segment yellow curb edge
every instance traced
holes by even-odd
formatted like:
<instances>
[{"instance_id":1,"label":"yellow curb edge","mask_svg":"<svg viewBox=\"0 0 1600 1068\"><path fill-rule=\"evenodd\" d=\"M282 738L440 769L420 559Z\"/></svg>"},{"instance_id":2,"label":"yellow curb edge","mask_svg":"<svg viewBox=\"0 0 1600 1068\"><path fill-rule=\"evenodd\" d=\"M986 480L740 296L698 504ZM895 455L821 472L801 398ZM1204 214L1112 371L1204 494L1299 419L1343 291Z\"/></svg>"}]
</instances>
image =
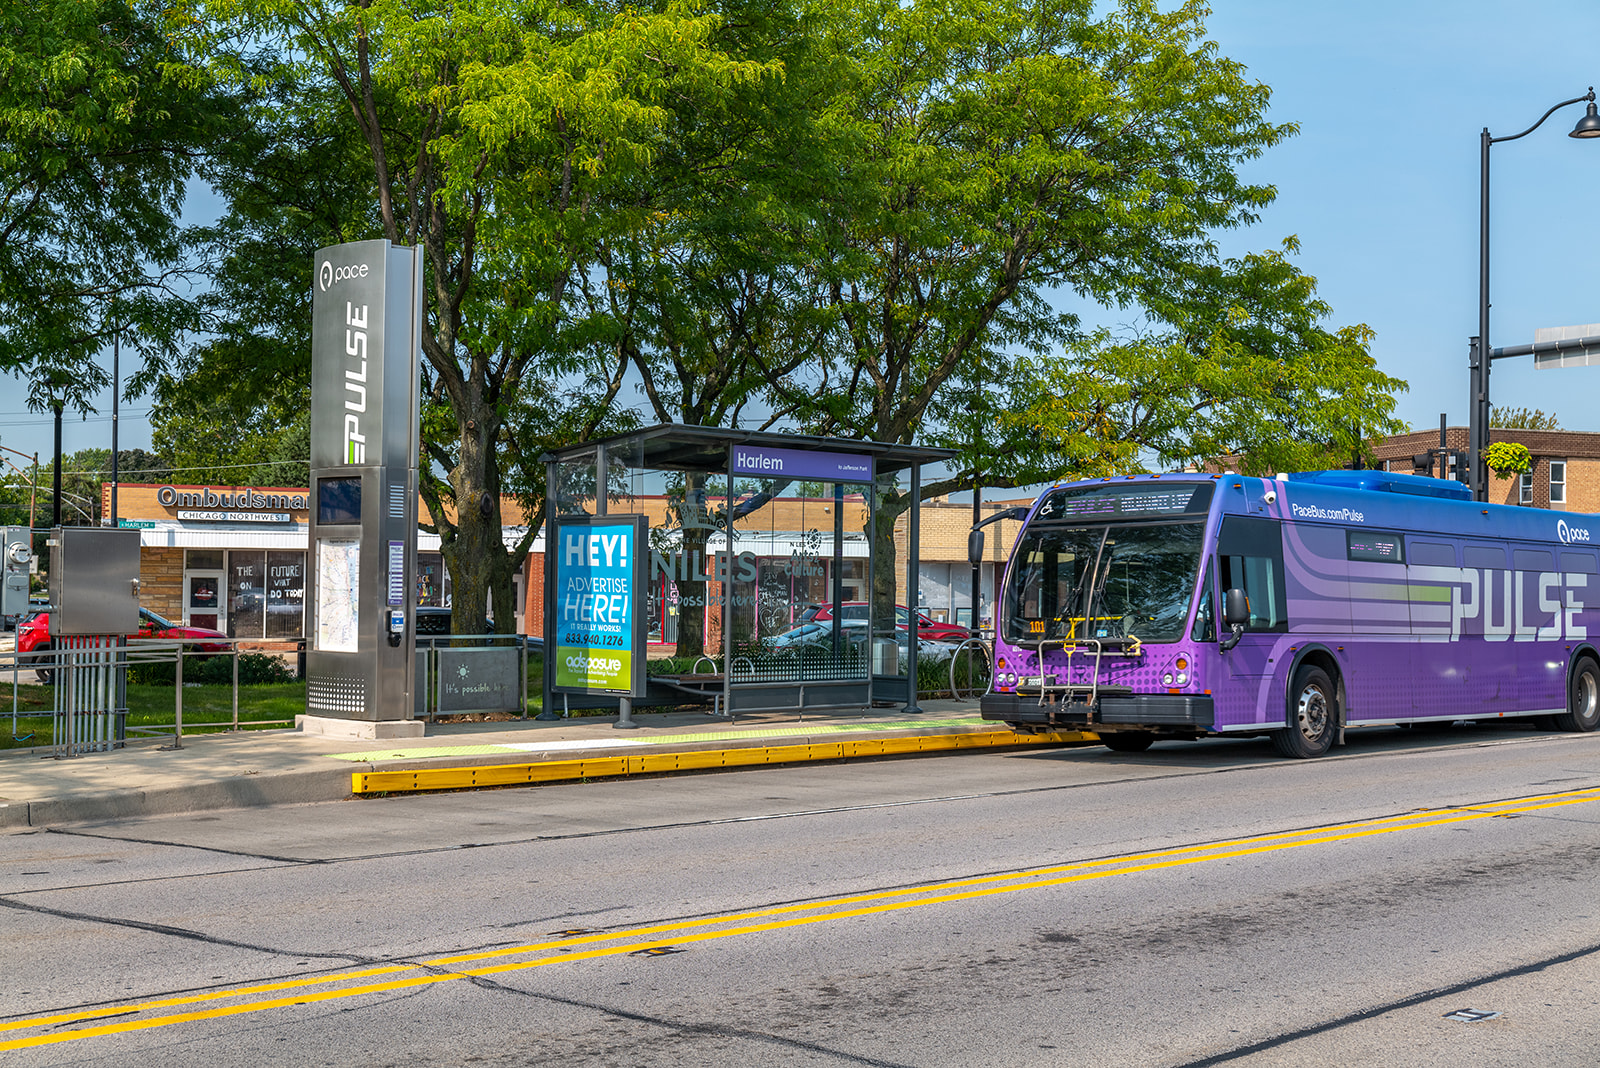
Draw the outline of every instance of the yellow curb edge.
<instances>
[{"instance_id":1,"label":"yellow curb edge","mask_svg":"<svg viewBox=\"0 0 1600 1068\"><path fill-rule=\"evenodd\" d=\"M1097 742L1095 733L1072 731L1030 734L999 730L973 733L880 738L804 744L644 754L469 767L352 772L352 793L365 794L460 789L759 765L875 757L965 749Z\"/></svg>"}]
</instances>

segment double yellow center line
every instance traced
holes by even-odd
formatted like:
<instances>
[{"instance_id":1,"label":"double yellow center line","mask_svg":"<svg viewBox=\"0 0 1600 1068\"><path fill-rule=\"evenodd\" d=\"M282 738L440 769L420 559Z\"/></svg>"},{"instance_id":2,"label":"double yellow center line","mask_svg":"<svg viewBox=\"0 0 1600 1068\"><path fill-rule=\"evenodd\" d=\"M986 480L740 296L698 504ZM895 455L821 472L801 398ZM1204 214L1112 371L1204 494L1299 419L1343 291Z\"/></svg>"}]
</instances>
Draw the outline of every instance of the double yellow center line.
<instances>
[{"instance_id":1,"label":"double yellow center line","mask_svg":"<svg viewBox=\"0 0 1600 1068\"><path fill-rule=\"evenodd\" d=\"M0 1021L0 1034L33 1031L0 1042L0 1050L11 1050L403 990L467 978L491 976L550 965L657 950L806 925L1266 853L1521 814L1600 800L1600 786L1468 806L1420 811L1397 816L947 881L608 931L564 935L546 941L137 1002Z\"/></svg>"}]
</instances>

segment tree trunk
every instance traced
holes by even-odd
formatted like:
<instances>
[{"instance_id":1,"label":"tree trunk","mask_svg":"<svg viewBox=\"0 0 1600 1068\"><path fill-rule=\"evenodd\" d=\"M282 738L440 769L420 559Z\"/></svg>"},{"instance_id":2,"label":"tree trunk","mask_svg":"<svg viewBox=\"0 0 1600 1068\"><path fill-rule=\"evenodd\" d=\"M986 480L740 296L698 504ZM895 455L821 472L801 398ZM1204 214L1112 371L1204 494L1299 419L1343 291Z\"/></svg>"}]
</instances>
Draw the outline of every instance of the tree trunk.
<instances>
[{"instance_id":1,"label":"tree trunk","mask_svg":"<svg viewBox=\"0 0 1600 1068\"><path fill-rule=\"evenodd\" d=\"M491 633L487 612L492 589L494 598L495 624L491 631L505 633L515 629L511 577L511 560L503 544L498 465L492 447L497 428L493 406L478 402L461 425L461 450L457 466L449 473L456 506L455 529L446 534L440 547L453 582L452 634Z\"/></svg>"},{"instance_id":2,"label":"tree trunk","mask_svg":"<svg viewBox=\"0 0 1600 1068\"><path fill-rule=\"evenodd\" d=\"M681 534L680 549L680 569L686 568L691 576L707 571L706 548L710 533L706 521L709 513L704 500L705 474L688 472L685 476L684 498L677 510ZM705 655L706 581L691 577L675 579L679 594L678 621L678 637L675 655L679 657L697 657Z\"/></svg>"},{"instance_id":3,"label":"tree trunk","mask_svg":"<svg viewBox=\"0 0 1600 1068\"><path fill-rule=\"evenodd\" d=\"M865 528L872 554L872 576L871 609L874 634L891 635L895 625L895 607L897 603L898 559L894 531L896 521L910 506L910 496L894 487L881 485L874 487L877 497L874 515Z\"/></svg>"}]
</instances>

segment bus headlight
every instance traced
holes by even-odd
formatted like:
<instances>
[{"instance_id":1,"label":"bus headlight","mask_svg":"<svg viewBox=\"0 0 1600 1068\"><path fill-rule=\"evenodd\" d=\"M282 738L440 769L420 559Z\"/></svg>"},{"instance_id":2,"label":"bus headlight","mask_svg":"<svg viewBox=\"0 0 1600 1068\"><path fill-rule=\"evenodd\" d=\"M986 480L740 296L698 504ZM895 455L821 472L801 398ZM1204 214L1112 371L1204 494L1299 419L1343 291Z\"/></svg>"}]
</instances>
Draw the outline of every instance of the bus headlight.
<instances>
[{"instance_id":1,"label":"bus headlight","mask_svg":"<svg viewBox=\"0 0 1600 1068\"><path fill-rule=\"evenodd\" d=\"M1175 677L1176 684L1181 686L1188 682L1187 672L1179 671Z\"/></svg>"},{"instance_id":2,"label":"bus headlight","mask_svg":"<svg viewBox=\"0 0 1600 1068\"><path fill-rule=\"evenodd\" d=\"M1164 685L1169 686L1174 685L1174 675L1170 672L1168 672L1163 675L1162 680Z\"/></svg>"}]
</instances>

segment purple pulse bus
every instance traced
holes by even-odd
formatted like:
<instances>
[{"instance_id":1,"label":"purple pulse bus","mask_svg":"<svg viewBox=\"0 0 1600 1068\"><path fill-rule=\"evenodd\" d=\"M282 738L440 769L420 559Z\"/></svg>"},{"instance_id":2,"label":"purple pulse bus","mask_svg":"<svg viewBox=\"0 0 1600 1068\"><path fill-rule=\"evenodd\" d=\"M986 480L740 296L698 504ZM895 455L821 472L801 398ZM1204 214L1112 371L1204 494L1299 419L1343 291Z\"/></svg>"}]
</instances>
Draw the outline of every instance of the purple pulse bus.
<instances>
[{"instance_id":1,"label":"purple pulse bus","mask_svg":"<svg viewBox=\"0 0 1600 1068\"><path fill-rule=\"evenodd\" d=\"M990 518L1026 518L1007 568L997 607L993 685L981 701L982 715L1021 731L1090 730L1114 751L1141 751L1159 738L1268 734L1285 757L1319 757L1351 727L1522 716L1555 730L1592 731L1600 724L1600 654L1590 629L1600 630L1600 517L1474 502L1462 483L1379 471L1324 471L1263 478L1185 474L1131 476L1053 486L1034 505ZM970 548L981 555L982 533L975 529Z\"/></svg>"}]
</instances>

